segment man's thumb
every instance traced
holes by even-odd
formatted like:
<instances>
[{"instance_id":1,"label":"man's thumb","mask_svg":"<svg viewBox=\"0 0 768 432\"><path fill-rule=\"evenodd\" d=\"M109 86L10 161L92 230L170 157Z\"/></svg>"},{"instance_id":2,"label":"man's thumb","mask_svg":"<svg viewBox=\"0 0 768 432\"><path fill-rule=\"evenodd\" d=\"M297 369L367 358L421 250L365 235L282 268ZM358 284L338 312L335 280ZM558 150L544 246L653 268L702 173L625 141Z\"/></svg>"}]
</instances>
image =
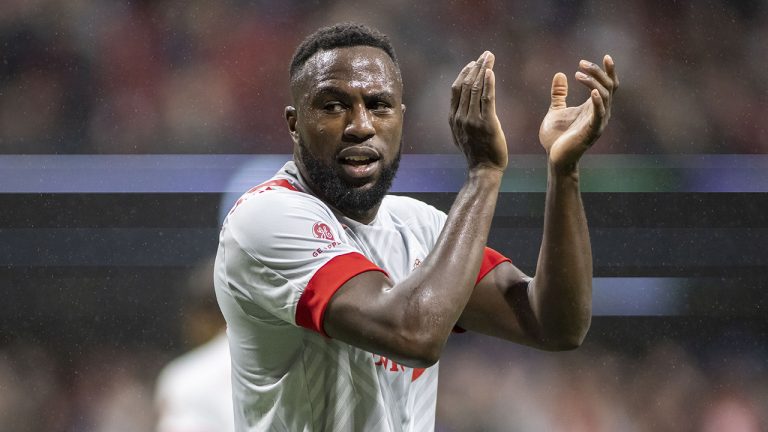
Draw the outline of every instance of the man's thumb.
<instances>
[{"instance_id":1,"label":"man's thumb","mask_svg":"<svg viewBox=\"0 0 768 432\"><path fill-rule=\"evenodd\" d=\"M566 99L568 92L568 84L566 75L560 72L554 75L551 88L551 109L559 109L566 108Z\"/></svg>"}]
</instances>

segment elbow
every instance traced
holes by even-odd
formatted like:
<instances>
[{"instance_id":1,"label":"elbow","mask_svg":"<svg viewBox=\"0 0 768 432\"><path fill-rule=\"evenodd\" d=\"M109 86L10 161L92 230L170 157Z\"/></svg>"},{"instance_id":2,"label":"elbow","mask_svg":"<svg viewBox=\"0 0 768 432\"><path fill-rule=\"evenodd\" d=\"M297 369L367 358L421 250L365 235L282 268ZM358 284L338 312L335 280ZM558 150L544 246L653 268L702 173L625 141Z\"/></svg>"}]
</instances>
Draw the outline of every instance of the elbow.
<instances>
[{"instance_id":1,"label":"elbow","mask_svg":"<svg viewBox=\"0 0 768 432\"><path fill-rule=\"evenodd\" d=\"M440 325L435 325L437 321L432 321L424 320L422 315L419 320L415 320L410 322L403 321L401 326L396 330L397 338L396 343L398 362L406 366L417 368L427 368L437 363L441 356L450 331L444 332Z\"/></svg>"},{"instance_id":2,"label":"elbow","mask_svg":"<svg viewBox=\"0 0 768 432\"><path fill-rule=\"evenodd\" d=\"M389 356L395 361L401 365L413 368L427 368L436 364L439 360L441 351L423 350L408 350L390 354Z\"/></svg>"},{"instance_id":3,"label":"elbow","mask_svg":"<svg viewBox=\"0 0 768 432\"><path fill-rule=\"evenodd\" d=\"M428 337L424 337L415 345L417 348L413 354L410 363L414 367L426 368L432 366L438 362L441 356L444 346L445 340L441 341L439 337L429 336Z\"/></svg>"},{"instance_id":4,"label":"elbow","mask_svg":"<svg viewBox=\"0 0 768 432\"><path fill-rule=\"evenodd\" d=\"M567 330L553 331L540 339L540 348L547 351L568 351L577 349L583 344L589 329L591 322L591 315L587 315L581 322L568 326Z\"/></svg>"},{"instance_id":5,"label":"elbow","mask_svg":"<svg viewBox=\"0 0 768 432\"><path fill-rule=\"evenodd\" d=\"M401 315L391 323L392 334L396 338L393 346L396 350L397 362L406 366L416 368L424 368L431 367L439 361L448 338L455 323L448 323L442 313L434 311L431 304L421 302L414 310L416 312Z\"/></svg>"},{"instance_id":6,"label":"elbow","mask_svg":"<svg viewBox=\"0 0 768 432\"><path fill-rule=\"evenodd\" d=\"M543 350L555 352L564 351L569 351L574 350L580 347L584 341L584 337L560 337L560 338L548 340L543 341L541 347Z\"/></svg>"},{"instance_id":7,"label":"elbow","mask_svg":"<svg viewBox=\"0 0 768 432\"><path fill-rule=\"evenodd\" d=\"M533 326L533 334L539 348L548 351L567 351L576 349L582 345L590 328L592 315L591 298L591 280L589 284L561 290L567 292L586 293L561 302L553 307L548 307Z\"/></svg>"},{"instance_id":8,"label":"elbow","mask_svg":"<svg viewBox=\"0 0 768 432\"><path fill-rule=\"evenodd\" d=\"M407 348L402 350L399 356L398 362L406 366L416 368L424 368L431 367L439 361L445 344L445 340L426 331L420 332L410 332L409 336L404 337L402 346Z\"/></svg>"},{"instance_id":9,"label":"elbow","mask_svg":"<svg viewBox=\"0 0 768 432\"><path fill-rule=\"evenodd\" d=\"M428 368L434 365L438 362L440 356L427 353L422 354L417 354L409 356L406 358L399 359L398 362L405 366L413 368Z\"/></svg>"}]
</instances>

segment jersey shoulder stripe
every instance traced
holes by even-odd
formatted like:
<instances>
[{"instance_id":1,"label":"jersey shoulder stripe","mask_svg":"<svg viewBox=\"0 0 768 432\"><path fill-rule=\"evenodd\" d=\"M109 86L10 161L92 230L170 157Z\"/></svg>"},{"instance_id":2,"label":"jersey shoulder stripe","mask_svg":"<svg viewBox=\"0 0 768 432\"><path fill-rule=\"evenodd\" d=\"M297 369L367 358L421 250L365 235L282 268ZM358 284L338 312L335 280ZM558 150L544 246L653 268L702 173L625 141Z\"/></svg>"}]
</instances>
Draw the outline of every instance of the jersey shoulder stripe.
<instances>
[{"instance_id":1,"label":"jersey shoulder stripe","mask_svg":"<svg viewBox=\"0 0 768 432\"><path fill-rule=\"evenodd\" d=\"M259 194L267 191L276 190L286 190L298 192L302 191L292 182L286 179L274 179L253 187L247 191L237 200L228 214L231 215L242 202L246 200L251 196L255 194Z\"/></svg>"},{"instance_id":2,"label":"jersey shoulder stripe","mask_svg":"<svg viewBox=\"0 0 768 432\"><path fill-rule=\"evenodd\" d=\"M258 193L270 190L274 190L276 188L281 188L288 189L294 191L300 191L293 183L286 179L275 179L263 183L259 185L255 186L247 191L246 194L251 193Z\"/></svg>"}]
</instances>

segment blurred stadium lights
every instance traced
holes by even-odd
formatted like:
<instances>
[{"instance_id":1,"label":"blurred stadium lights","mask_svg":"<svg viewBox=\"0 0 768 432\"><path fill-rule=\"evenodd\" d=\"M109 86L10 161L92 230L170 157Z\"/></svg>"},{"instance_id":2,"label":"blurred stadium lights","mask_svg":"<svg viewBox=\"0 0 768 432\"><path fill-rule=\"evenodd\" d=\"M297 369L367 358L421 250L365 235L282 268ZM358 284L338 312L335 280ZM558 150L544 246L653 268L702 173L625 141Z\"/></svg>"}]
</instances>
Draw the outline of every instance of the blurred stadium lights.
<instances>
[{"instance_id":1,"label":"blurred stadium lights","mask_svg":"<svg viewBox=\"0 0 768 432\"><path fill-rule=\"evenodd\" d=\"M241 191L270 177L292 156L286 154L256 155L0 155L0 193L212 193ZM715 154L711 155L586 155L581 163L583 192L768 192L768 155ZM391 190L396 193L429 192L456 192L462 183L465 170L464 160L458 155L430 154L405 154L402 159L400 171ZM501 192L544 192L546 175L544 155L512 155Z\"/></svg>"},{"instance_id":2,"label":"blurred stadium lights","mask_svg":"<svg viewBox=\"0 0 768 432\"><path fill-rule=\"evenodd\" d=\"M768 197L751 192L768 192L768 155L587 155L582 163L583 188L595 259L594 314L600 316L649 316L704 315L756 316L763 301L747 301L767 288L761 272L768 264L763 245L768 244L768 216L758 210L768 203ZM271 177L291 156L286 154L264 155L0 155L0 198L3 209L0 219L0 265L10 269L69 269L182 267L203 258L215 250L218 227L229 206L241 192ZM533 272L541 234L546 168L544 155L512 155L488 244L509 255L524 271ZM392 192L411 195L447 211L465 175L465 163L459 155L405 154ZM732 300L734 289L744 294L741 301Z\"/></svg>"}]
</instances>

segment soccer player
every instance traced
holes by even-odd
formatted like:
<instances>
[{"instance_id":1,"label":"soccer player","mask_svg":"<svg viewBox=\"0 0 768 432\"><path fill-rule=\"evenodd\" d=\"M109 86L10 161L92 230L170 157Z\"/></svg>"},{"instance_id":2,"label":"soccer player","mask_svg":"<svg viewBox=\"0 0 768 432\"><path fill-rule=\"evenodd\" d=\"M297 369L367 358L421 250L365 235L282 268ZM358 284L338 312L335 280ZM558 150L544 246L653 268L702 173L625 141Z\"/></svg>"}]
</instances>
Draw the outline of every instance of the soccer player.
<instances>
[{"instance_id":1,"label":"soccer player","mask_svg":"<svg viewBox=\"0 0 768 432\"><path fill-rule=\"evenodd\" d=\"M455 142L467 159L468 175L447 215L418 200L386 194L399 164L403 123L402 82L397 59L387 38L375 30L351 23L319 29L299 46L290 65L290 87L293 104L284 112L294 146L293 157L271 180L249 190L236 203L223 224L215 268L216 295L228 325L236 428L241 431L434 431L438 363L443 348L452 331L472 330L547 350L571 349L580 345L590 324L592 262L587 227L580 197L578 160L600 135L609 120L613 92L619 87L612 59L606 55L602 67L582 60L574 78L592 91L581 106L566 107L567 76L558 72L552 81L551 104L538 135L548 157L548 178L543 237L535 277L526 276L501 254L485 247L507 158L506 140L495 112L494 55L487 51L464 67L451 88L450 124Z\"/></svg>"}]
</instances>

